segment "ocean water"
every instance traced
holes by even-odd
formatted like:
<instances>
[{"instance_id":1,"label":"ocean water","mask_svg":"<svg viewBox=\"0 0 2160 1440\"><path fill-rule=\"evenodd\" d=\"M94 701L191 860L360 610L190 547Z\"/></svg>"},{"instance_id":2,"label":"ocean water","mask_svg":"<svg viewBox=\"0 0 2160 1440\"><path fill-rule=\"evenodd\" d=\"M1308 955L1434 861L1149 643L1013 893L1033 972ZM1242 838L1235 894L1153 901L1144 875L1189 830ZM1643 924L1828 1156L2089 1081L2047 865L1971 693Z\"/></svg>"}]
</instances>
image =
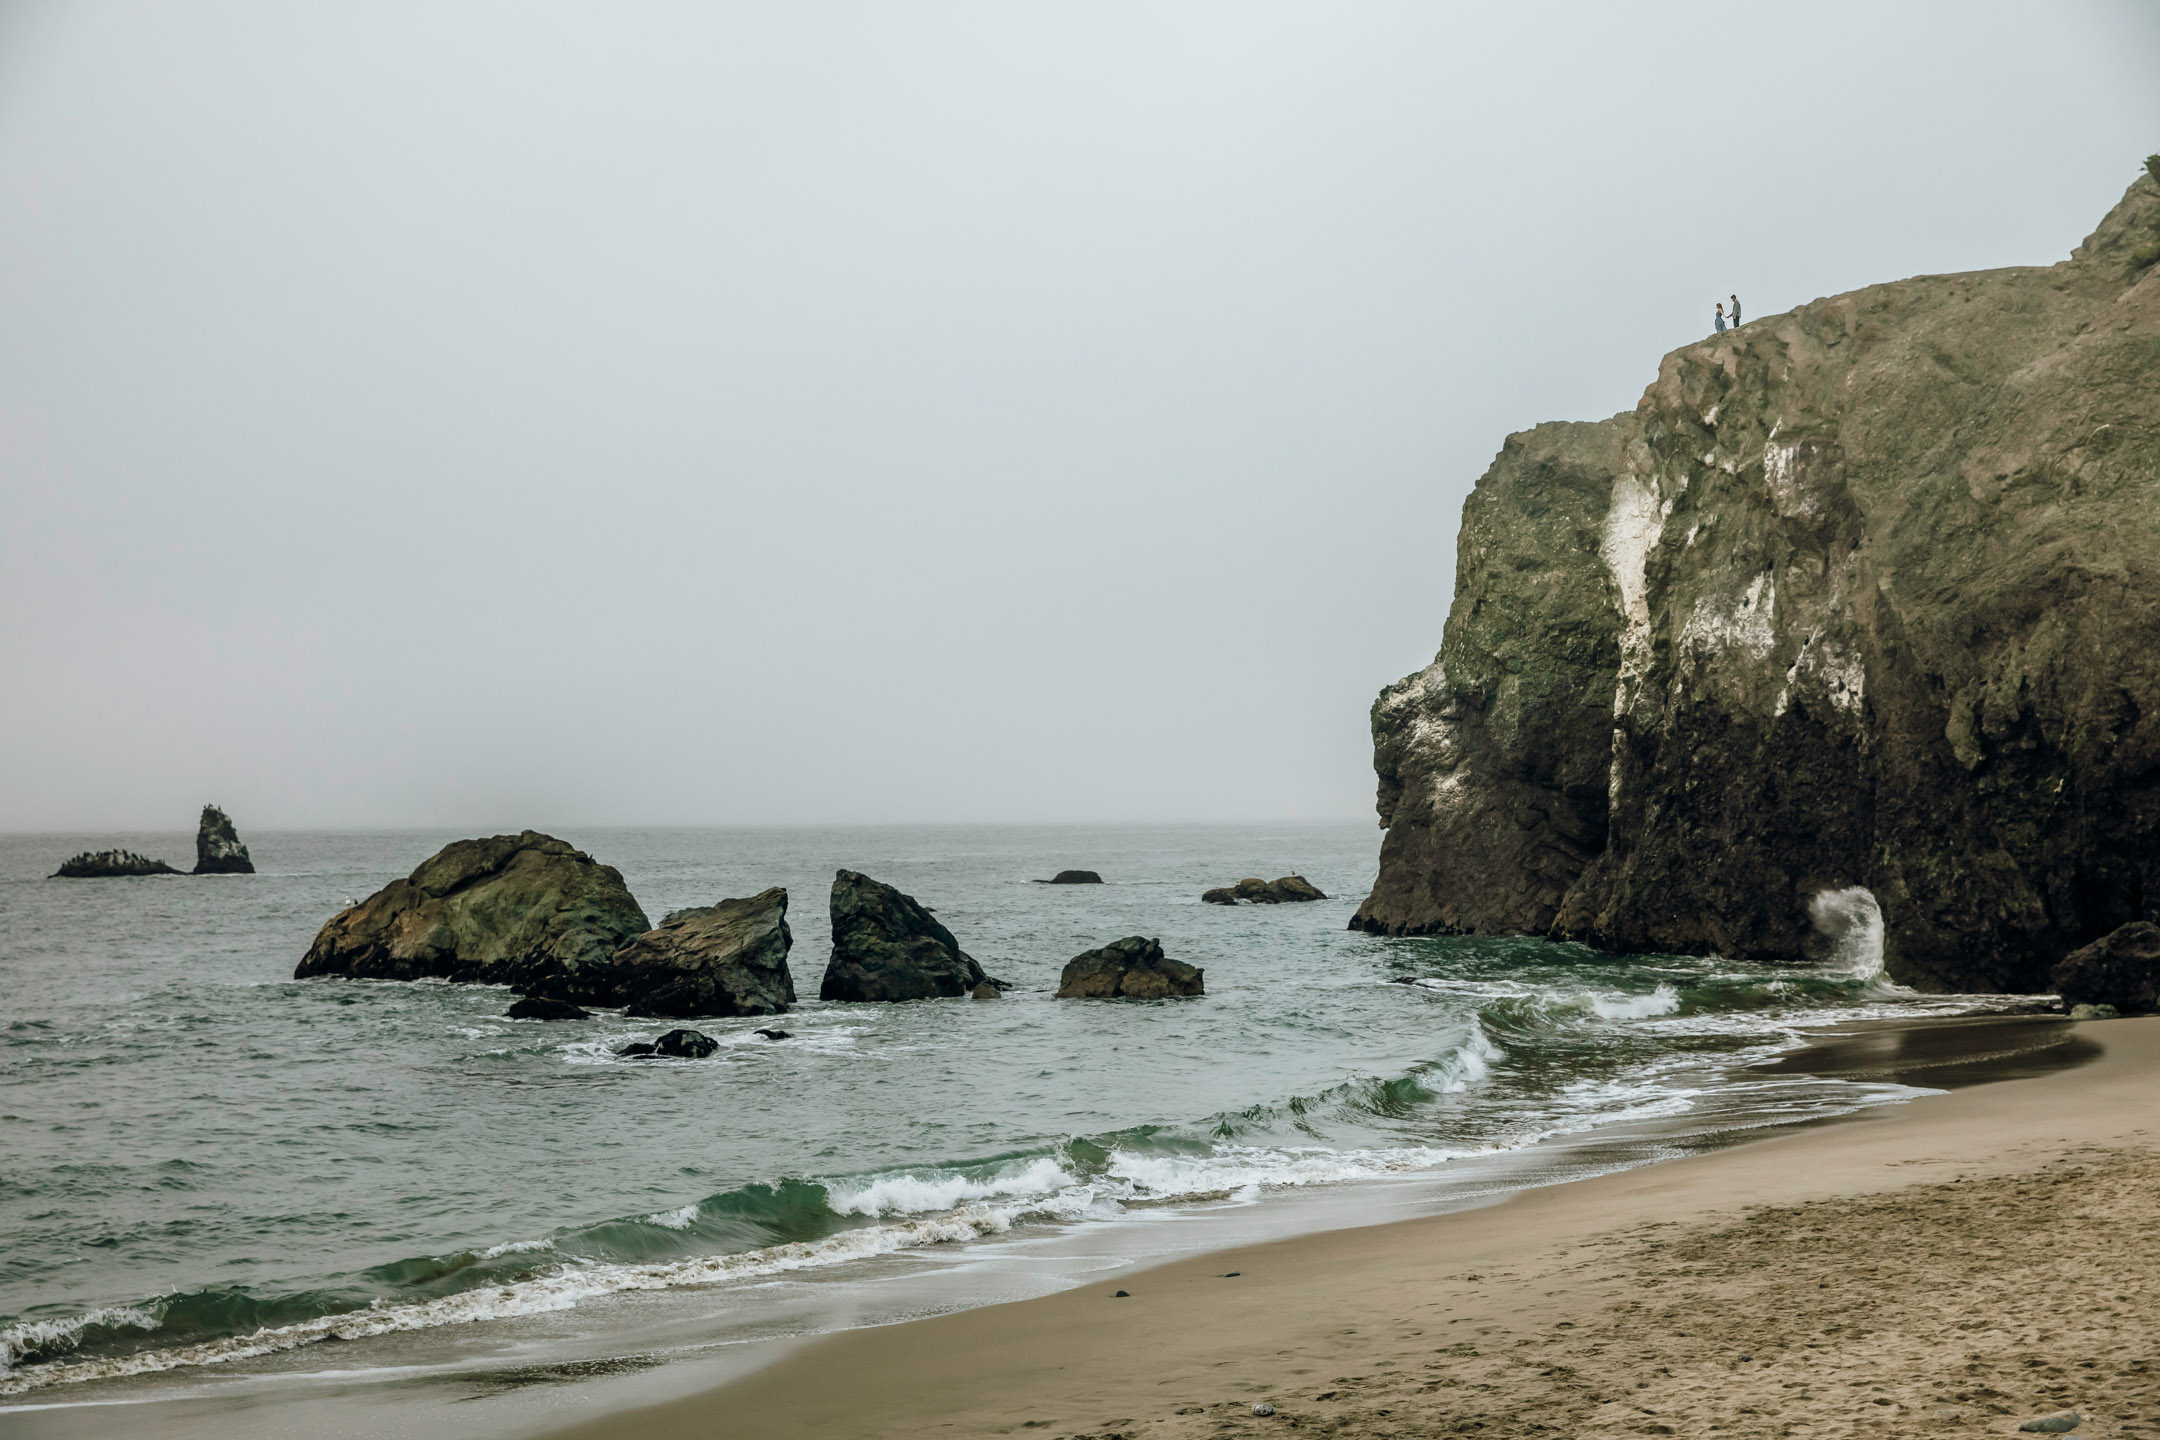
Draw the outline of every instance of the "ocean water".
<instances>
[{"instance_id":1,"label":"ocean water","mask_svg":"<svg viewBox=\"0 0 2160 1440\"><path fill-rule=\"evenodd\" d=\"M1378 833L1364 824L1264 828L569 830L563 836L620 869L649 915L787 885L797 990L814 996L827 952L826 893L835 867L865 870L929 904L989 971L1018 987L1002 1000L800 1006L780 1043L755 1036L760 1020L694 1022L722 1043L707 1061L619 1061L612 1051L669 1026L607 1014L583 1024L509 1021L501 988L289 978L320 923L458 837L431 833L250 833L257 876L76 881L43 878L74 850L117 843L182 862L189 834L0 837L0 1404L50 1403L126 1376L227 1374L323 1343L513 1325L526 1317L586 1313L624 1295L734 1293L739 1309L779 1278L873 1276L881 1258L958 1254L1018 1235L1094 1234L1103 1251L1136 1219L1330 1190L1354 1213L1361 1184L1440 1174L1573 1137L1664 1120L1738 1129L1839 1113L1915 1093L1900 1084L1831 1081L1749 1068L1798 1044L1800 1027L1863 1017L1970 1013L2001 1001L1912 995L1882 981L1879 926L1864 893L1825 897L1817 921L1841 939L1830 964L1784 971L1681 956L1617 958L1531 939L1369 938L1344 927L1373 876ZM1133 933L1206 970L1205 998L1158 1002L1054 1002L1058 971L1075 953ZM1314 904L1226 909L1198 903L1202 888L1294 871L1334 897ZM1032 884L1068 866L1100 870L1099 888Z\"/></svg>"}]
</instances>

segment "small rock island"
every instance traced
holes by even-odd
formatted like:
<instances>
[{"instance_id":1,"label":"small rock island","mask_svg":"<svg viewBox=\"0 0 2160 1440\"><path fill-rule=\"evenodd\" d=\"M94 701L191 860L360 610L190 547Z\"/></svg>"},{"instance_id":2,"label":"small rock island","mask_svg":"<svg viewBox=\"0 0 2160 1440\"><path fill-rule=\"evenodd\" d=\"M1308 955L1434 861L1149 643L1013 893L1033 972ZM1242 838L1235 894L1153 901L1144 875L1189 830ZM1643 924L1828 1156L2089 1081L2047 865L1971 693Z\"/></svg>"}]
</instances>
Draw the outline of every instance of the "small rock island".
<instances>
[{"instance_id":1,"label":"small rock island","mask_svg":"<svg viewBox=\"0 0 2160 1440\"><path fill-rule=\"evenodd\" d=\"M820 989L820 1000L895 1001L975 995L985 985L1002 990L961 947L950 931L912 897L855 871L837 870L829 901L833 949Z\"/></svg>"},{"instance_id":2,"label":"small rock island","mask_svg":"<svg viewBox=\"0 0 2160 1440\"><path fill-rule=\"evenodd\" d=\"M176 875L181 873L165 862L122 849L111 849L103 851L80 853L64 861L51 878L120 878L159 875Z\"/></svg>"},{"instance_id":3,"label":"small rock island","mask_svg":"<svg viewBox=\"0 0 2160 1440\"><path fill-rule=\"evenodd\" d=\"M1064 967L1056 998L1102 999L1123 998L1150 999L1204 995L1203 970L1166 957L1158 940L1133 935L1079 955Z\"/></svg>"},{"instance_id":4,"label":"small rock island","mask_svg":"<svg viewBox=\"0 0 2160 1440\"><path fill-rule=\"evenodd\" d=\"M240 841L232 819L217 805L205 805L201 813L196 844L197 858L192 874L254 874L255 870L245 844Z\"/></svg>"},{"instance_id":5,"label":"small rock island","mask_svg":"<svg viewBox=\"0 0 2160 1440\"><path fill-rule=\"evenodd\" d=\"M1300 903L1328 899L1326 895L1302 876L1288 875L1271 882L1252 877L1241 880L1235 886L1221 887L1202 892L1203 903L1226 905L1243 903L1258 904Z\"/></svg>"}]
</instances>

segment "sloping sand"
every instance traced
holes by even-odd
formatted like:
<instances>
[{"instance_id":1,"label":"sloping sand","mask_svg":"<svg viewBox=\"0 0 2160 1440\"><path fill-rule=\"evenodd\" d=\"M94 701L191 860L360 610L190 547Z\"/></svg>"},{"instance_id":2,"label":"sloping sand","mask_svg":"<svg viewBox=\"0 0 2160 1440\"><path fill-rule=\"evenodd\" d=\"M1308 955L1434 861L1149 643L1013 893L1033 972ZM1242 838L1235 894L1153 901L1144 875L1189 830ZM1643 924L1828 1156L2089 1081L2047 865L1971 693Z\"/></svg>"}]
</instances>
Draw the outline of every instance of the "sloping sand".
<instances>
[{"instance_id":1,"label":"sloping sand","mask_svg":"<svg viewBox=\"0 0 2160 1440\"><path fill-rule=\"evenodd\" d=\"M1505 1435L1868 1436L2012 1434L2020 1421L2071 1406L2087 1417L2079 1436L2160 1436L2160 1017L2084 1025L2105 1053L2083 1068L1952 1092L1726 1151L1526 1194L1488 1209L1219 1253L1056 1296L822 1339L721 1390L567 1431L583 1437L1218 1436L1288 1431L1349 1436Z\"/></svg>"}]
</instances>

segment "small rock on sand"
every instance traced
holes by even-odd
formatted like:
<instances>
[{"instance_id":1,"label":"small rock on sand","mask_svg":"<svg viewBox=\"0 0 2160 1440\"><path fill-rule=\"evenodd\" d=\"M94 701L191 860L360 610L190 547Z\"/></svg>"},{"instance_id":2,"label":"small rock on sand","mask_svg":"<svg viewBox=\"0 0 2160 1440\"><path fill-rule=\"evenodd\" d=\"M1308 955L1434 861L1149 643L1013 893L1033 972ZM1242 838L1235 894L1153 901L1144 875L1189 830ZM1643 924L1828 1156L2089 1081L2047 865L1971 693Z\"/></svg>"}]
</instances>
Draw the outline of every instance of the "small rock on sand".
<instances>
[{"instance_id":1,"label":"small rock on sand","mask_svg":"<svg viewBox=\"0 0 2160 1440\"><path fill-rule=\"evenodd\" d=\"M1256 1416L1271 1416L1275 1413L1274 1406L1264 1403L1256 1403L1251 1406L1251 1413Z\"/></svg>"},{"instance_id":2,"label":"small rock on sand","mask_svg":"<svg viewBox=\"0 0 2160 1440\"><path fill-rule=\"evenodd\" d=\"M2024 1422L2018 1429L2023 1432L2053 1433L2057 1434L2070 1432L2082 1423L2082 1417L2074 1411L2066 1410Z\"/></svg>"}]
</instances>

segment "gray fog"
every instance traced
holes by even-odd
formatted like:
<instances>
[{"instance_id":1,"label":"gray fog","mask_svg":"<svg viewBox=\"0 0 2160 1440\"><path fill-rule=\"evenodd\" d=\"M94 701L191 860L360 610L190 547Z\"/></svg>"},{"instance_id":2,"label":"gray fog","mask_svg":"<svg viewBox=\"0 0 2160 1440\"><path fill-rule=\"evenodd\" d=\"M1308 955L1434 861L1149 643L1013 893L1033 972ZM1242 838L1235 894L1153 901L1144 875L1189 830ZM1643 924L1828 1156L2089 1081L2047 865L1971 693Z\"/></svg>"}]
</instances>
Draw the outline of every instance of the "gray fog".
<instances>
[{"instance_id":1,"label":"gray fog","mask_svg":"<svg viewBox=\"0 0 2160 1440\"><path fill-rule=\"evenodd\" d=\"M1438 648L1463 497L1510 430L1631 408L1663 353L1708 331L1714 302L1737 291L1751 319L1880 279L2063 258L2160 146L2160 7L2137 3L1475 6L1387 3L308 4L75 0L0 9L0 829L184 828L213 799L249 830L275 827L1278 820L1370 817L1369 701Z\"/></svg>"}]
</instances>

